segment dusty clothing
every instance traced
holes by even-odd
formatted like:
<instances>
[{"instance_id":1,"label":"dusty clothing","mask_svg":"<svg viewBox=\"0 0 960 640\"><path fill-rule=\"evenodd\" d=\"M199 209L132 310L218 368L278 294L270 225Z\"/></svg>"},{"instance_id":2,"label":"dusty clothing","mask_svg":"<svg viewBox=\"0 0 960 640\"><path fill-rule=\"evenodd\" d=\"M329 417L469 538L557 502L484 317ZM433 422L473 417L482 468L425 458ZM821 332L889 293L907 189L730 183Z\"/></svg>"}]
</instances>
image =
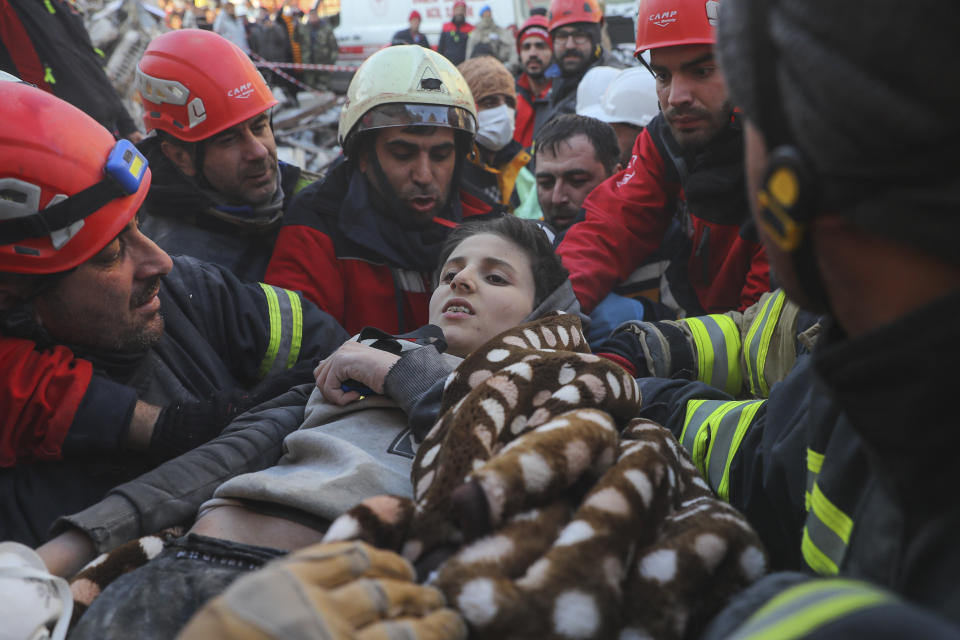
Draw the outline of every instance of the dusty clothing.
<instances>
[{"instance_id":1,"label":"dusty clothing","mask_svg":"<svg viewBox=\"0 0 960 640\"><path fill-rule=\"evenodd\" d=\"M299 30L300 43L303 62L309 64L324 64L331 65L337 62L339 54L339 46L332 27L327 20L310 21ZM309 86L319 89L327 88L330 77L330 71L307 70L303 72L304 82Z\"/></svg>"},{"instance_id":2,"label":"dusty clothing","mask_svg":"<svg viewBox=\"0 0 960 640\"><path fill-rule=\"evenodd\" d=\"M480 55L492 55L504 64L509 67L517 62L517 52L514 38L508 30L499 26L493 21L492 16L488 13L481 18L479 22L468 35L465 58L470 59Z\"/></svg>"},{"instance_id":3,"label":"dusty clothing","mask_svg":"<svg viewBox=\"0 0 960 640\"><path fill-rule=\"evenodd\" d=\"M387 513L378 511L376 500L366 502L332 524L328 539L359 536L423 562L440 551L489 532L493 534L467 544L441 566L434 581L470 623L477 637L546 637L552 630L562 637L609 638L624 630L659 638L678 638L694 633L737 591L759 578L765 570L764 552L742 517L714 497L669 432L646 420L633 420L641 400L635 382L617 364L590 354L576 316L559 314L507 330L470 355L446 382L442 416L420 446L413 468L414 502L396 497ZM585 611L577 620L529 613L561 610L575 592ZM659 562L666 557L685 559L670 566L668 579L660 573ZM591 488L581 503L574 485ZM470 487L479 500L465 499L462 487ZM479 531L464 523L487 522ZM477 583L488 585L481 595ZM617 567L612 575L602 567Z\"/></svg>"}]
</instances>

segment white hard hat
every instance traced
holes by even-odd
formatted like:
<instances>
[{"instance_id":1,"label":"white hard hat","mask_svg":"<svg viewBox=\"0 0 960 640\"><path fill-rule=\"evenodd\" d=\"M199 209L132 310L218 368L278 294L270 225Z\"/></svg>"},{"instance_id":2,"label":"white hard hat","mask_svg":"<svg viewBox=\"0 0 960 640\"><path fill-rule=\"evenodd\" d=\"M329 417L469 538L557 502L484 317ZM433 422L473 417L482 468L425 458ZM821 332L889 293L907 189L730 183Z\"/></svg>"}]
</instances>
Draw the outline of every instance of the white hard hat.
<instances>
[{"instance_id":1,"label":"white hard hat","mask_svg":"<svg viewBox=\"0 0 960 640\"><path fill-rule=\"evenodd\" d=\"M341 111L338 134L341 146L347 151L353 138L361 131L395 126L426 125L447 127L464 131L472 137L476 132L476 110L474 100L466 81L456 67L445 57L429 49L416 45L399 45L385 48L370 56L356 72L347 90L346 101Z\"/></svg>"},{"instance_id":2,"label":"white hard hat","mask_svg":"<svg viewBox=\"0 0 960 640\"><path fill-rule=\"evenodd\" d=\"M577 88L576 113L583 116L598 118L601 111L600 103L601 99L609 85L619 73L618 69L608 66L594 66L587 71L582 78Z\"/></svg>"},{"instance_id":3,"label":"white hard hat","mask_svg":"<svg viewBox=\"0 0 960 640\"><path fill-rule=\"evenodd\" d=\"M655 79L649 71L642 67L633 67L622 70L613 80L600 100L600 114L592 116L609 123L626 123L645 127L660 112Z\"/></svg>"}]
</instances>

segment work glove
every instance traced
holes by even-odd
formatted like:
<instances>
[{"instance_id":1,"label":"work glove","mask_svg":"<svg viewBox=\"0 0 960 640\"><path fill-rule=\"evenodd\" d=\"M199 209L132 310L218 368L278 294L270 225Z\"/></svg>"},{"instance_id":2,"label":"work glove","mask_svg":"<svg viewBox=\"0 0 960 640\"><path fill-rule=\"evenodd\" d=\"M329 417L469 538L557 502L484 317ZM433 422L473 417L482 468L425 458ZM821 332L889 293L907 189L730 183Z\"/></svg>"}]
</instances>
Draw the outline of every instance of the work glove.
<instances>
[{"instance_id":1,"label":"work glove","mask_svg":"<svg viewBox=\"0 0 960 640\"><path fill-rule=\"evenodd\" d=\"M316 365L317 360L305 360L284 371L268 377L250 390L235 389L218 392L209 399L200 401L178 401L162 409L155 424L150 445L150 453L161 460L171 459L216 437L235 417L256 406L280 395L296 385L313 382L313 369Z\"/></svg>"},{"instance_id":2,"label":"work glove","mask_svg":"<svg viewBox=\"0 0 960 640\"><path fill-rule=\"evenodd\" d=\"M613 293L611 293L598 304L590 315L590 323L586 333L587 340L592 349L596 352L596 346L608 338L617 327L623 323L632 320L642 320L644 315L644 306L642 302Z\"/></svg>"},{"instance_id":3,"label":"work glove","mask_svg":"<svg viewBox=\"0 0 960 640\"><path fill-rule=\"evenodd\" d=\"M435 589L414 584L412 567L398 555L357 542L319 543L275 561L237 581L197 613L178 636L179 640L205 640L223 638L258 640L269 638L322 638L333 640L458 640L466 638L466 627L460 615L446 607L442 594Z\"/></svg>"}]
</instances>

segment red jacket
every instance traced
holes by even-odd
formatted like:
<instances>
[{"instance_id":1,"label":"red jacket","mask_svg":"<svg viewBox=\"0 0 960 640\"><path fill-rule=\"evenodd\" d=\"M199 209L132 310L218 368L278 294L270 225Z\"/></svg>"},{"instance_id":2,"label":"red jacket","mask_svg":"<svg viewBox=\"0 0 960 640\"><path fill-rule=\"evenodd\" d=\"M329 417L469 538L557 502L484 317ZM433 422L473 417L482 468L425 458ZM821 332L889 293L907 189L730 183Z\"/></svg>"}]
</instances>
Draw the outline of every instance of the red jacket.
<instances>
[{"instance_id":1,"label":"red jacket","mask_svg":"<svg viewBox=\"0 0 960 640\"><path fill-rule=\"evenodd\" d=\"M596 187L585 200L586 220L571 227L557 249L570 273L573 286L584 312L590 313L602 299L658 249L672 220L678 213L687 231L686 276L702 310L687 309L687 313L719 313L748 307L770 288L768 259L758 239L748 210L743 179L741 128L737 120L703 151L697 154L682 154L662 116L657 116L636 140L629 166Z\"/></svg>"},{"instance_id":2,"label":"red jacket","mask_svg":"<svg viewBox=\"0 0 960 640\"><path fill-rule=\"evenodd\" d=\"M417 231L404 228L374 209L365 178L347 160L331 170L326 179L302 189L286 214L265 277L266 282L301 292L334 318L352 335L366 326L373 326L392 334L405 333L428 323L429 300L432 294L437 255L449 229L456 226L460 219L484 214L499 215L503 210L461 190L459 200L426 230Z\"/></svg>"},{"instance_id":3,"label":"red jacket","mask_svg":"<svg viewBox=\"0 0 960 640\"><path fill-rule=\"evenodd\" d=\"M524 148L529 149L532 143L536 111L541 104L547 104L546 97L550 90L553 81L548 82L545 88L538 95L534 95L530 83L529 77L525 72L518 77L516 83L517 103L515 123L514 140L520 143Z\"/></svg>"}]
</instances>

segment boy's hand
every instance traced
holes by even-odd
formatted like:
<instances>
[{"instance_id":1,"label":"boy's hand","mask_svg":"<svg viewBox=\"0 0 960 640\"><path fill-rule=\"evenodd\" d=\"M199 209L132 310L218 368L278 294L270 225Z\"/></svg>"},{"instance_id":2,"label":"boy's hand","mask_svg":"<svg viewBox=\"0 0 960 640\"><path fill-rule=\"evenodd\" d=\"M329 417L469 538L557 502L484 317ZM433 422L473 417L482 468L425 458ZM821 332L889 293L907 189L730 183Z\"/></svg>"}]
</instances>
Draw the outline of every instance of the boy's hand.
<instances>
[{"instance_id":1,"label":"boy's hand","mask_svg":"<svg viewBox=\"0 0 960 640\"><path fill-rule=\"evenodd\" d=\"M374 393L382 394L384 390L384 381L392 366L399 360L399 356L349 340L317 366L314 372L318 389L326 400L338 405L344 405L357 400L362 396L361 392L342 389L346 381L355 381L367 387Z\"/></svg>"}]
</instances>

